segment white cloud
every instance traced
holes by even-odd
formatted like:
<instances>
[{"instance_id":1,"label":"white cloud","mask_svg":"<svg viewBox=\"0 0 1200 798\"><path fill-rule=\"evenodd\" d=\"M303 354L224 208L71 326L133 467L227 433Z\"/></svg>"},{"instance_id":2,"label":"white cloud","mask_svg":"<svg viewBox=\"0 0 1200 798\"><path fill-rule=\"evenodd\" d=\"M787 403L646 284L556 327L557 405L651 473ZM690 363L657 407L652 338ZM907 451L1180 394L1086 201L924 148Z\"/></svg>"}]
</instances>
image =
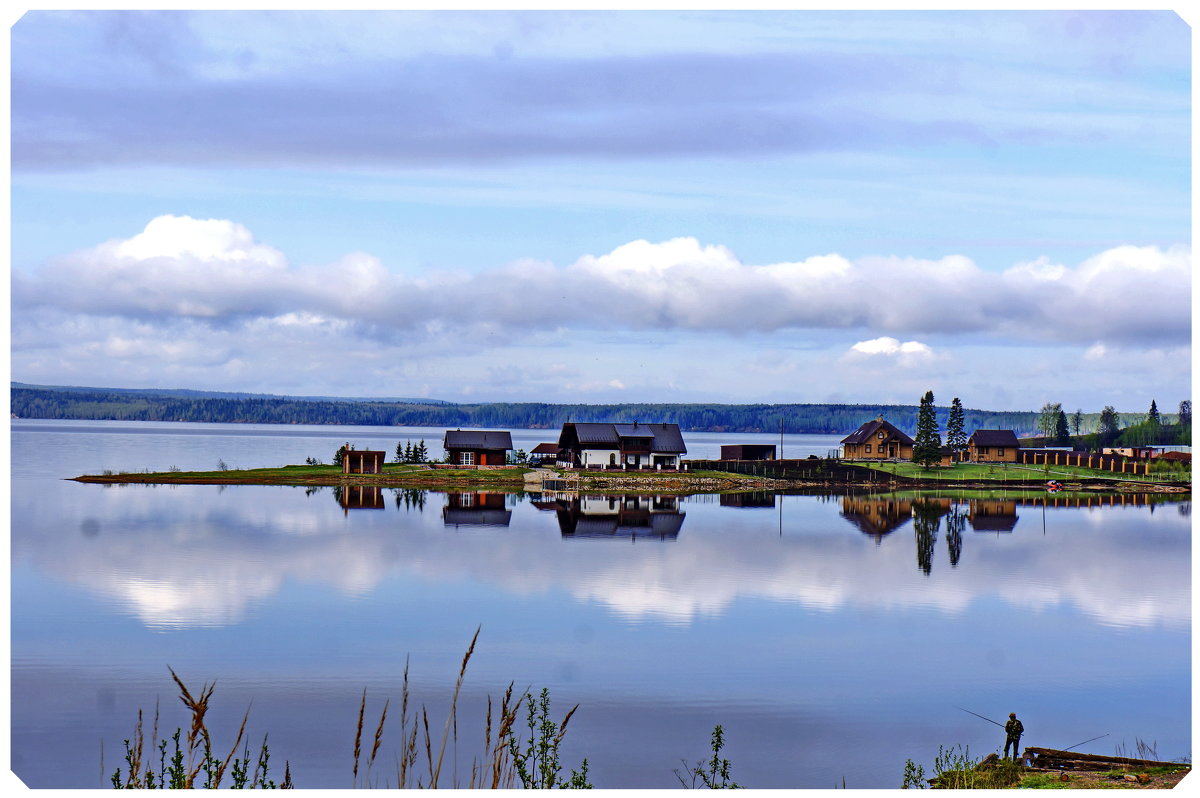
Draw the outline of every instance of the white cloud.
<instances>
[{"instance_id":1,"label":"white cloud","mask_svg":"<svg viewBox=\"0 0 1200 798\"><path fill-rule=\"evenodd\" d=\"M193 317L221 325L248 318L339 320L368 329L421 337L471 329L490 335L563 325L585 329L655 329L731 333L793 329L868 329L889 338L896 333L975 333L1003 339L1077 341L1155 338L1186 339L1190 336L1190 253L1184 248L1122 247L1097 254L1074 269L1042 260L1019 264L1002 273L987 272L962 255L937 259L867 257L852 261L836 253L765 265L743 264L730 249L680 237L660 243L633 241L600 256L585 255L566 267L524 261L475 274L431 271L416 278L390 271L376 256L351 252L330 265L291 267L280 251L256 242L248 229L231 221L165 216L152 220L142 233L64 257L33 276L14 278L14 295L20 307L50 306L73 312L146 318ZM901 345L903 355L924 354L920 346Z\"/></svg>"},{"instance_id":2,"label":"white cloud","mask_svg":"<svg viewBox=\"0 0 1200 798\"><path fill-rule=\"evenodd\" d=\"M1103 343L1097 343L1085 350L1084 358L1088 360L1099 360L1105 357L1107 350Z\"/></svg>"}]
</instances>

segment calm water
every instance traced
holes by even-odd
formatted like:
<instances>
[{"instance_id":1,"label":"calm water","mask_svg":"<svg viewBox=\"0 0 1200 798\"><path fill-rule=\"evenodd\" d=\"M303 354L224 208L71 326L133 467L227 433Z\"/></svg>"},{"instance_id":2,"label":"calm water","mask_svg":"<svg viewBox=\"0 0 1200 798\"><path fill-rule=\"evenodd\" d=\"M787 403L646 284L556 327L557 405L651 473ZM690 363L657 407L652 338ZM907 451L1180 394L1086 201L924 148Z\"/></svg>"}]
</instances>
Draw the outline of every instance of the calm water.
<instances>
[{"instance_id":1,"label":"calm water","mask_svg":"<svg viewBox=\"0 0 1200 798\"><path fill-rule=\"evenodd\" d=\"M892 496L574 497L393 491L340 496L331 489L236 486L106 487L62 480L88 471L276 465L330 455L342 441L393 451L398 439L440 444L442 430L26 421L12 421L12 763L30 787L96 787L116 768L138 711L162 701L165 728L184 723L166 668L171 665L190 685L217 680L209 726L227 746L251 698L250 732L270 735L274 764L289 759L299 787L348 787L359 698L364 687L375 718L386 697L396 700L406 657L416 697L438 730L463 651L477 625L483 627L460 702L458 763L464 772L482 734L483 703L509 685L550 688L558 714L580 703L565 742L564 763L590 758L592 781L600 787L673 787L679 760L704 757L712 725L725 725L735 780L759 787L898 787L906 757L929 765L940 744L964 743L980 755L1003 745L998 729L955 708L961 706L999 720L1014 710L1025 722L1025 744L1060 748L1109 732L1080 750L1111 754L1117 742L1156 741L1161 758L1190 756L1190 501L1092 500L1092 507L1044 506L1037 494ZM688 434L689 457L714 456L721 442L777 442L777 436ZM787 436L785 455L823 454L836 445L837 436ZM527 450L554 434L514 431L515 444ZM393 726L382 743L387 763L399 745Z\"/></svg>"}]
</instances>

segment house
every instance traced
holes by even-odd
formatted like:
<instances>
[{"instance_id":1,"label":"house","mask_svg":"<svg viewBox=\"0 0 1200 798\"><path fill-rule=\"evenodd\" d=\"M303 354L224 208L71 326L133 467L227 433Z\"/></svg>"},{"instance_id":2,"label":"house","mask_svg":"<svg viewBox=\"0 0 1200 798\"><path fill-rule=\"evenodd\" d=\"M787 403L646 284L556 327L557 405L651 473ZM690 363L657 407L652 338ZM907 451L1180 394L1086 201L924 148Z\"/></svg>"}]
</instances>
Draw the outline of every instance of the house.
<instances>
[{"instance_id":1,"label":"house","mask_svg":"<svg viewBox=\"0 0 1200 798\"><path fill-rule=\"evenodd\" d=\"M985 463L1000 462L1017 463L1019 443L1015 434L1012 430L989 430L979 429L974 432L968 440L968 459L973 462Z\"/></svg>"},{"instance_id":2,"label":"house","mask_svg":"<svg viewBox=\"0 0 1200 798\"><path fill-rule=\"evenodd\" d=\"M776 448L774 444L738 444L736 445L721 445L720 450L720 459L741 461L752 460L776 460Z\"/></svg>"},{"instance_id":3,"label":"house","mask_svg":"<svg viewBox=\"0 0 1200 798\"><path fill-rule=\"evenodd\" d=\"M853 433L841 441L844 448L843 459L912 459L914 440L880 416L875 419L864 423Z\"/></svg>"},{"instance_id":4,"label":"house","mask_svg":"<svg viewBox=\"0 0 1200 798\"><path fill-rule=\"evenodd\" d=\"M464 430L446 431L443 443L450 463L471 466L493 466L507 464L507 452L513 449L510 431Z\"/></svg>"},{"instance_id":5,"label":"house","mask_svg":"<svg viewBox=\"0 0 1200 798\"><path fill-rule=\"evenodd\" d=\"M386 455L384 451L346 449L344 453L342 465L344 474L381 474Z\"/></svg>"},{"instance_id":6,"label":"house","mask_svg":"<svg viewBox=\"0 0 1200 798\"><path fill-rule=\"evenodd\" d=\"M569 467L626 469L678 469L681 455L686 454L686 447L677 424L643 424L636 421L630 424L564 422L558 443L558 465Z\"/></svg>"}]
</instances>

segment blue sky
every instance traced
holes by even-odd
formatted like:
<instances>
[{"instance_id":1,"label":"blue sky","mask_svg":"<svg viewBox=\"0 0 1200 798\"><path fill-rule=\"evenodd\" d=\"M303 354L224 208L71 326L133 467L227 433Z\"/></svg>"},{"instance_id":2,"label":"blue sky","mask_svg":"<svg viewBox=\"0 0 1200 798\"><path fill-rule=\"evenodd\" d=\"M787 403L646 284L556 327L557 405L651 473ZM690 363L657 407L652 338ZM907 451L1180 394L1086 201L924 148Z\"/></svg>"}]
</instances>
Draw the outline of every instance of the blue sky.
<instances>
[{"instance_id":1,"label":"blue sky","mask_svg":"<svg viewBox=\"0 0 1200 798\"><path fill-rule=\"evenodd\" d=\"M35 12L12 28L12 378L25 382L503 401L907 402L932 388L941 403L959 395L968 407L1026 410L1054 400L1074 409L1173 407L1190 393L1190 29L1172 12L395 12Z\"/></svg>"}]
</instances>

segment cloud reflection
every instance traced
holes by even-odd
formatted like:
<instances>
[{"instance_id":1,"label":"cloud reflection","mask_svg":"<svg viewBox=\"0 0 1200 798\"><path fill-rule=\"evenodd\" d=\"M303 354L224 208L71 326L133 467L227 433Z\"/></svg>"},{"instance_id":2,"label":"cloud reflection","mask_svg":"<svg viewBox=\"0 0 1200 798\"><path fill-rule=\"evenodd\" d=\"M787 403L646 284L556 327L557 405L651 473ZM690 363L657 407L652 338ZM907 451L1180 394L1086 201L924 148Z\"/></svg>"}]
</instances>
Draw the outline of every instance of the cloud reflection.
<instances>
[{"instance_id":1,"label":"cloud reflection","mask_svg":"<svg viewBox=\"0 0 1200 798\"><path fill-rule=\"evenodd\" d=\"M819 613L866 609L893 612L921 610L960 616L973 603L995 598L1028 613L1075 610L1101 625L1186 627L1190 621L1188 522L1176 507L1055 510L1043 537L1040 510L1013 505L1010 529L998 532L962 524L956 542L948 520L928 521L919 536L906 517L882 534L867 532L849 504L789 496L781 514L682 500L688 521L668 547L633 536L564 540L555 514L512 500L510 526L446 528L442 516L446 497L431 492L427 509L388 501L384 512L346 514L331 501L296 491L229 491L214 510L210 493L124 489L103 492L103 532L81 536L89 518L65 532L61 523L41 528L35 508L15 506L14 517L32 516L29 534L14 535L14 563L28 562L44 572L109 598L151 628L234 625L288 583L329 587L351 597L365 597L387 581L469 582L520 597L562 592L582 602L599 604L627 620L685 625L727 612L735 602L758 600L793 604Z\"/></svg>"}]
</instances>

